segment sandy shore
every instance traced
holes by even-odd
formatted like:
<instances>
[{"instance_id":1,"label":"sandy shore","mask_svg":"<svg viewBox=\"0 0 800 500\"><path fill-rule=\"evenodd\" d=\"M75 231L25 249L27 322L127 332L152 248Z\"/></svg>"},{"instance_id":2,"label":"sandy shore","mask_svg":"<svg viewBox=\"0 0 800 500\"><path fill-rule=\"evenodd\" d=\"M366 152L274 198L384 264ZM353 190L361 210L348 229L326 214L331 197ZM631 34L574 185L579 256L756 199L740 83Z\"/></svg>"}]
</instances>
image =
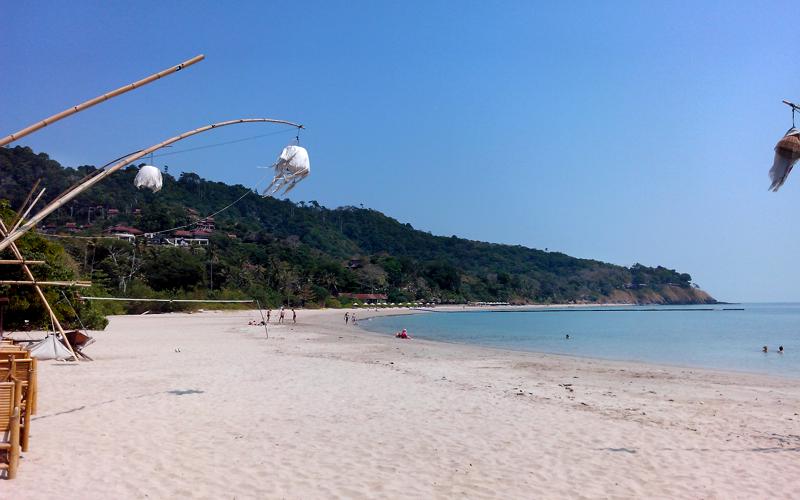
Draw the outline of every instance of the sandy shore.
<instances>
[{"instance_id":1,"label":"sandy shore","mask_svg":"<svg viewBox=\"0 0 800 500\"><path fill-rule=\"evenodd\" d=\"M246 325L258 312L234 312L116 317L87 352L97 360L91 363L41 362L39 414L33 419L30 451L24 454L17 480L0 482L0 498L28 499L63 498L101 499L138 498L530 498L789 498L796 495L800 468L800 394L796 380L512 352L415 340L403 341L343 326L342 311L299 311L298 325L272 326L267 340L263 328Z\"/></svg>"}]
</instances>

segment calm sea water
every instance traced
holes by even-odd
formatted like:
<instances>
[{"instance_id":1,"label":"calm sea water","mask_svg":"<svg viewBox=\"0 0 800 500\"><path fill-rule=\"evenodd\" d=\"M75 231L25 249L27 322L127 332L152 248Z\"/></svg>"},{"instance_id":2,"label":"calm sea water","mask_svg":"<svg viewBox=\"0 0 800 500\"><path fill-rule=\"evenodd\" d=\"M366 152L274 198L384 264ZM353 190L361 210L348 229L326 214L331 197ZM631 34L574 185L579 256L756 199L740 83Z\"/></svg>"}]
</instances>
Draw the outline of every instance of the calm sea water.
<instances>
[{"instance_id":1,"label":"calm sea water","mask_svg":"<svg viewBox=\"0 0 800 500\"><path fill-rule=\"evenodd\" d=\"M392 316L361 321L360 326L372 331L390 334L405 328L415 337L432 340L475 344L510 349L694 367L753 372L800 378L800 304L744 304L719 306L594 308L564 310L435 312L408 316ZM785 354L777 354L779 344L784 346ZM760 352L764 344L770 348L767 354ZM744 310L725 310L731 308L744 308Z\"/></svg>"}]
</instances>

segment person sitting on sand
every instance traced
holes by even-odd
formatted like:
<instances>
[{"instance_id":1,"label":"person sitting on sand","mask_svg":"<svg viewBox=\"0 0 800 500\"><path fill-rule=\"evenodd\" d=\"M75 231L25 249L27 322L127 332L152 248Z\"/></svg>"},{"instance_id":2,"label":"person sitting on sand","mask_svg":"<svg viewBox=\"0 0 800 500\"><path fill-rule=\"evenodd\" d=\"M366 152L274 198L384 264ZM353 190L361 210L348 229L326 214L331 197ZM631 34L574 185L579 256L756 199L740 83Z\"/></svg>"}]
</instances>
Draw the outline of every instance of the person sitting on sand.
<instances>
[{"instance_id":1,"label":"person sitting on sand","mask_svg":"<svg viewBox=\"0 0 800 500\"><path fill-rule=\"evenodd\" d=\"M763 346L762 351L763 353L767 353L768 352L768 348L765 344L765 346Z\"/></svg>"},{"instance_id":2,"label":"person sitting on sand","mask_svg":"<svg viewBox=\"0 0 800 500\"><path fill-rule=\"evenodd\" d=\"M398 338L405 339L409 339L410 337L408 334L406 329L405 328L401 330L403 331L397 333L396 336Z\"/></svg>"}]
</instances>

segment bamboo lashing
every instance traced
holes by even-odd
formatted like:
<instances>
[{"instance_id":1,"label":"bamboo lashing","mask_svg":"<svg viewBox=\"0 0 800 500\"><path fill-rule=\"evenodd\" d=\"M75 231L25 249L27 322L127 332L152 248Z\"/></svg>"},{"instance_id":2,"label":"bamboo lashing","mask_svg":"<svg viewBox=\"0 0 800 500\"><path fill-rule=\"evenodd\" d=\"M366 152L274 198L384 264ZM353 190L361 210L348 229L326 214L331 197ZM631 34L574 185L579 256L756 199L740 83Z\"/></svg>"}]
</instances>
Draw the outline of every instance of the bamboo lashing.
<instances>
[{"instance_id":1,"label":"bamboo lashing","mask_svg":"<svg viewBox=\"0 0 800 500\"><path fill-rule=\"evenodd\" d=\"M67 347L77 362L79 359L76 354L63 329L57 317L51 307L39 285L34 285L34 289L42 302L45 306L49 313L54 325L61 335L61 340ZM24 259L16 244L12 242L9 246L17 259L24 260ZM25 273L30 280L35 281L33 274L27 264L23 263L22 268ZM0 236L7 236L8 231L6 226L1 217L0 219Z\"/></svg>"},{"instance_id":2,"label":"bamboo lashing","mask_svg":"<svg viewBox=\"0 0 800 500\"><path fill-rule=\"evenodd\" d=\"M247 123L269 123L290 125L302 129L303 125L283 120L264 118L245 118L221 122L204 126L184 133L142 150L124 159L104 170L100 173L86 180L82 185L59 197L46 206L28 221L17 229L8 233L0 243L0 252L6 248L48 215L73 199L79 194L118 170L155 151L192 136L210 130L226 126Z\"/></svg>"},{"instance_id":3,"label":"bamboo lashing","mask_svg":"<svg viewBox=\"0 0 800 500\"><path fill-rule=\"evenodd\" d=\"M65 110L42 120L19 131L0 139L0 147L4 146L36 131L71 115L79 112L112 98L130 91L181 70L203 60L205 56L201 54L188 60L142 79L109 92L101 95Z\"/></svg>"}]
</instances>

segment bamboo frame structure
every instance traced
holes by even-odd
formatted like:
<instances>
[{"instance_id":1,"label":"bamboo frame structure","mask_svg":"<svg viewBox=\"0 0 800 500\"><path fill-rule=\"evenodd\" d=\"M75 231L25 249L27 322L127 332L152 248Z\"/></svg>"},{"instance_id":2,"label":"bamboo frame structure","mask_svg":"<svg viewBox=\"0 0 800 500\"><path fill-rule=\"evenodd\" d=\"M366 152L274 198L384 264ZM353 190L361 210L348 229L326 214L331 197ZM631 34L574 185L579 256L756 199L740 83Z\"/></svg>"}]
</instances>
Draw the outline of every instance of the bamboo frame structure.
<instances>
[{"instance_id":1,"label":"bamboo frame structure","mask_svg":"<svg viewBox=\"0 0 800 500\"><path fill-rule=\"evenodd\" d=\"M150 83L161 78L172 74L203 60L205 56L201 54L188 60L142 79L109 92L101 95L53 115L14 133L0 139L0 147L7 145L41 129L48 125L110 99Z\"/></svg>"},{"instance_id":2,"label":"bamboo frame structure","mask_svg":"<svg viewBox=\"0 0 800 500\"><path fill-rule=\"evenodd\" d=\"M6 248L48 215L73 199L79 194L118 170L155 151L192 136L217 128L245 123L269 123L290 125L302 129L303 125L287 121L267 118L242 118L211 124L188 131L142 150L129 156L86 180L81 184L68 192L59 196L40 211L27 222L16 229L8 233L0 243L0 252Z\"/></svg>"},{"instance_id":3,"label":"bamboo frame structure","mask_svg":"<svg viewBox=\"0 0 800 500\"><path fill-rule=\"evenodd\" d=\"M76 361L79 359L69 340L68 340L60 322L51 307L40 286L34 283L34 289L47 310L54 325L61 335L62 340ZM24 259L16 244L12 242L9 246L17 259L24 260ZM34 281L36 280L27 264L24 263L21 266L29 280ZM0 218L0 236L7 237L8 231L4 222Z\"/></svg>"},{"instance_id":4,"label":"bamboo frame structure","mask_svg":"<svg viewBox=\"0 0 800 500\"><path fill-rule=\"evenodd\" d=\"M36 260L14 259L6 259L4 260L0 260L0 265L19 265L23 264L32 265L45 264L45 260Z\"/></svg>"},{"instance_id":5,"label":"bamboo frame structure","mask_svg":"<svg viewBox=\"0 0 800 500\"><path fill-rule=\"evenodd\" d=\"M96 97L44 119L21 130L0 139L0 148L62 119L118 96L191 66L205 59L205 55L201 54L188 60L127 85ZM58 319L30 270L27 264L42 263L44 261L26 261L13 240L3 245L3 249L11 247L17 261L33 284L40 299L48 311L54 325L61 335L62 342L66 345L76 361L79 359L67 337ZM25 214L21 213L28 204L39 184L42 179L38 179L22 206L19 217L12 224L12 231L9 231L5 224L0 219L0 235L5 239L10 232L15 232L19 225L38 199L43 194L43 190ZM12 263L10 260L2 263Z\"/></svg>"}]
</instances>

